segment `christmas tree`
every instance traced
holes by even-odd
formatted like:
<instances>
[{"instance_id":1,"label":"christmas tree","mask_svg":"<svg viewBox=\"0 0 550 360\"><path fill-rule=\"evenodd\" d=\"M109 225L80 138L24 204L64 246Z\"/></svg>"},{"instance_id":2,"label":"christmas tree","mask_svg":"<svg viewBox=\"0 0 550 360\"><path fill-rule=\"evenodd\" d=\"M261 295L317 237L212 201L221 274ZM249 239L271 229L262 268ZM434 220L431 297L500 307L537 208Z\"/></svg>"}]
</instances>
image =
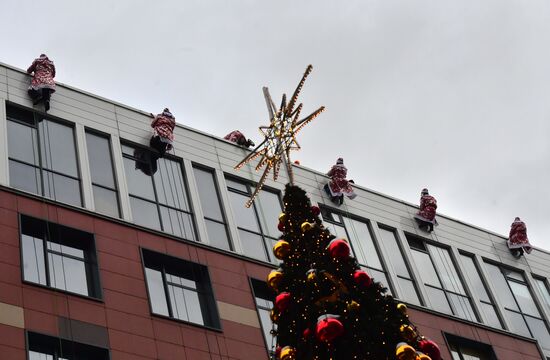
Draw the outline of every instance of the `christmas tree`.
<instances>
[{"instance_id":1,"label":"christmas tree","mask_svg":"<svg viewBox=\"0 0 550 360\"><path fill-rule=\"evenodd\" d=\"M284 198L284 211L279 218L279 229L283 234L273 249L275 256L282 261L280 268L271 272L268 277L268 285L277 293L271 315L274 326L273 334L277 336L276 360L340 360L361 359L440 360L439 350L434 342L421 337L414 325L409 320L406 304L398 303L379 282L374 281L358 264L350 252L350 247L345 239L336 239L323 225L319 217L320 209L312 204L303 189L293 185L287 185Z\"/></svg>"}]
</instances>

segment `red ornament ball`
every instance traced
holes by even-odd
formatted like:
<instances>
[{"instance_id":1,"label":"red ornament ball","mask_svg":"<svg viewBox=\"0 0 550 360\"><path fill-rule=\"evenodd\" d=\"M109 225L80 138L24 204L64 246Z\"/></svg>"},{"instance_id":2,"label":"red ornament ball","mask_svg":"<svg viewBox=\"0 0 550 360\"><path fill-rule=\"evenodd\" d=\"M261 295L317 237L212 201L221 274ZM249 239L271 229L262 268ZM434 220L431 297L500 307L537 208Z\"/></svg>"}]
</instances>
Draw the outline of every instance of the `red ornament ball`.
<instances>
[{"instance_id":1,"label":"red ornament ball","mask_svg":"<svg viewBox=\"0 0 550 360\"><path fill-rule=\"evenodd\" d=\"M278 230L282 232L284 232L285 227L284 222L279 222L278 225Z\"/></svg>"},{"instance_id":2,"label":"red ornament ball","mask_svg":"<svg viewBox=\"0 0 550 360\"><path fill-rule=\"evenodd\" d=\"M350 254L350 248L348 244L345 240L341 239L334 239L329 243L328 248L329 253L331 257L336 258L345 258L349 256Z\"/></svg>"},{"instance_id":3,"label":"red ornament ball","mask_svg":"<svg viewBox=\"0 0 550 360\"><path fill-rule=\"evenodd\" d=\"M365 271L361 270L356 270L353 276L355 281L357 285L364 287L369 287L372 283L372 279Z\"/></svg>"},{"instance_id":4,"label":"red ornament ball","mask_svg":"<svg viewBox=\"0 0 550 360\"><path fill-rule=\"evenodd\" d=\"M318 320L316 330L316 335L319 340L323 342L331 342L335 339L343 334L344 330L343 324L339 321L335 315L322 315Z\"/></svg>"},{"instance_id":5,"label":"red ornament ball","mask_svg":"<svg viewBox=\"0 0 550 360\"><path fill-rule=\"evenodd\" d=\"M319 207L315 205L313 205L312 207L311 205L311 210L314 215L317 216L321 213L321 211Z\"/></svg>"},{"instance_id":6,"label":"red ornament ball","mask_svg":"<svg viewBox=\"0 0 550 360\"><path fill-rule=\"evenodd\" d=\"M424 339L419 342L419 350L430 357L433 360L441 360L441 357L440 350L437 344L433 341L429 339Z\"/></svg>"},{"instance_id":7,"label":"red ornament ball","mask_svg":"<svg viewBox=\"0 0 550 360\"><path fill-rule=\"evenodd\" d=\"M275 350L276 359L277 358L281 357L280 356L281 350L282 352L282 348L281 346L277 346Z\"/></svg>"},{"instance_id":8,"label":"red ornament ball","mask_svg":"<svg viewBox=\"0 0 550 360\"><path fill-rule=\"evenodd\" d=\"M275 307L281 312L287 310L290 304L291 298L291 294L287 292L283 292L278 295L277 296L275 300Z\"/></svg>"},{"instance_id":9,"label":"red ornament ball","mask_svg":"<svg viewBox=\"0 0 550 360\"><path fill-rule=\"evenodd\" d=\"M311 334L311 330L310 328L306 328L303 332L303 338L309 338Z\"/></svg>"}]
</instances>

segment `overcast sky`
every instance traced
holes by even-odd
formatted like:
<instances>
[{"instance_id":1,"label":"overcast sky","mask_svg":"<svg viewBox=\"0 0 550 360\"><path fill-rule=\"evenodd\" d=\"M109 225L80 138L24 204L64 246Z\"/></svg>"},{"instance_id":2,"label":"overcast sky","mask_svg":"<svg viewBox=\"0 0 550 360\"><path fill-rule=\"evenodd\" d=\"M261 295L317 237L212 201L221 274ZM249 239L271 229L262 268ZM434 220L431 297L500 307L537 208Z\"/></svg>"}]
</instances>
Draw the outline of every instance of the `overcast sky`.
<instances>
[{"instance_id":1,"label":"overcast sky","mask_svg":"<svg viewBox=\"0 0 550 360\"><path fill-rule=\"evenodd\" d=\"M277 103L282 93L292 93L308 63L315 66L303 90L304 115L323 105L328 109L301 133L302 150L293 156L305 166L326 172L339 156L343 157L356 184L417 204L421 187L427 187L438 200L439 212L507 236L513 217L520 216L527 224L530 243L550 250L550 2L546 0L446 0L246 1L240 0L198 1L41 1L2 1L0 61L24 69L43 51L56 62L58 81L155 114L168 106L181 124L221 136L237 128L257 142L261 140L257 128L268 122L261 86L268 86Z\"/></svg>"}]
</instances>

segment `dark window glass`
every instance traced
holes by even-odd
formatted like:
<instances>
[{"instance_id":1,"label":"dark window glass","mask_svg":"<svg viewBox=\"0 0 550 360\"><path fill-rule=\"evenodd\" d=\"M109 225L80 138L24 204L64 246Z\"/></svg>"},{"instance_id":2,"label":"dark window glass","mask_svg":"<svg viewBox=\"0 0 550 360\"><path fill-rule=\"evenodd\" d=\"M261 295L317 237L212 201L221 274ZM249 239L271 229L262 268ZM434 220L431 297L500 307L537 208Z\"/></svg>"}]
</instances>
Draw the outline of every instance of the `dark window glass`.
<instances>
[{"instance_id":1,"label":"dark window glass","mask_svg":"<svg viewBox=\"0 0 550 360\"><path fill-rule=\"evenodd\" d=\"M120 215L117 186L116 185L113 167L113 162L110 145L108 137L101 136L90 132L86 132L86 140L92 181L95 209L97 211L115 217L119 217Z\"/></svg>"},{"instance_id":2,"label":"dark window glass","mask_svg":"<svg viewBox=\"0 0 550 360\"><path fill-rule=\"evenodd\" d=\"M282 233L275 227L278 223L278 217L282 210L278 193L272 192L266 189L261 190L251 206L248 208L244 205L250 197L254 190L253 186L247 183L242 183L232 179L226 179L233 214L238 227L243 253L248 256L266 261L279 262L272 254L271 249L277 238Z\"/></svg>"},{"instance_id":3,"label":"dark window glass","mask_svg":"<svg viewBox=\"0 0 550 360\"><path fill-rule=\"evenodd\" d=\"M542 278L534 278L534 281L539 291L542 296L544 306L546 307L548 312L550 312L550 293L547 286L546 280Z\"/></svg>"},{"instance_id":4,"label":"dark window glass","mask_svg":"<svg viewBox=\"0 0 550 360\"><path fill-rule=\"evenodd\" d=\"M25 216L21 216L21 244L24 280L70 292L93 297L100 298L99 279L93 236L88 233Z\"/></svg>"},{"instance_id":5,"label":"dark window glass","mask_svg":"<svg viewBox=\"0 0 550 360\"><path fill-rule=\"evenodd\" d=\"M61 339L45 335L28 332L28 356L29 360L109 360L109 353L107 349L97 347L74 342L69 340Z\"/></svg>"},{"instance_id":6,"label":"dark window glass","mask_svg":"<svg viewBox=\"0 0 550 360\"><path fill-rule=\"evenodd\" d=\"M228 235L226 221L221 206L220 199L213 172L197 167L193 167L194 174L199 194L202 209L205 221L210 245L227 250L232 250Z\"/></svg>"},{"instance_id":7,"label":"dark window glass","mask_svg":"<svg viewBox=\"0 0 550 360\"><path fill-rule=\"evenodd\" d=\"M38 114L13 106L7 106L8 129L8 144L10 175L10 183L13 187L81 207L82 203L74 134L74 128L43 117Z\"/></svg>"},{"instance_id":8,"label":"dark window glass","mask_svg":"<svg viewBox=\"0 0 550 360\"><path fill-rule=\"evenodd\" d=\"M153 313L197 324L216 328L220 326L208 273L206 267L180 259L149 251L143 249L143 258L150 302Z\"/></svg>"},{"instance_id":9,"label":"dark window glass","mask_svg":"<svg viewBox=\"0 0 550 360\"><path fill-rule=\"evenodd\" d=\"M195 240L196 236L186 188L184 183L183 170L180 162L167 158L156 159L150 150L123 145L123 158L130 198L130 202L134 222L140 225L160 230L186 239Z\"/></svg>"},{"instance_id":10,"label":"dark window glass","mask_svg":"<svg viewBox=\"0 0 550 360\"><path fill-rule=\"evenodd\" d=\"M276 336L272 335L272 330L276 332L276 325L273 324L270 317L270 313L273 306L274 296L267 286L266 283L255 279L251 279L257 309L267 349L270 355L274 355L276 340Z\"/></svg>"},{"instance_id":11,"label":"dark window glass","mask_svg":"<svg viewBox=\"0 0 550 360\"><path fill-rule=\"evenodd\" d=\"M444 334L447 339L453 360L495 360L497 359L493 350L491 346L487 344L480 343L470 339L462 338L454 335Z\"/></svg>"}]
</instances>

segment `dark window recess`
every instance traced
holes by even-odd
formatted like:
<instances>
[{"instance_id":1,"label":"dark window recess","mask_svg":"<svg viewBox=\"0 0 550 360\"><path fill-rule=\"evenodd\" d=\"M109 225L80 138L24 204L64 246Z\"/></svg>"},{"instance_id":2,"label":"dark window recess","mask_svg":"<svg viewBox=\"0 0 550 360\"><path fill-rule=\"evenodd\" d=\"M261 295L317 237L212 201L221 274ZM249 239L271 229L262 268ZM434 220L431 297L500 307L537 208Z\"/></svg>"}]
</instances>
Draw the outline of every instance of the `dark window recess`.
<instances>
[{"instance_id":1,"label":"dark window recess","mask_svg":"<svg viewBox=\"0 0 550 360\"><path fill-rule=\"evenodd\" d=\"M150 150L142 148L122 145L124 165L130 198L130 203L134 222L140 225L155 229L161 230L179 237L191 240L196 240L193 218L184 179L183 170L180 162L167 157L156 160Z\"/></svg>"},{"instance_id":2,"label":"dark window recess","mask_svg":"<svg viewBox=\"0 0 550 360\"><path fill-rule=\"evenodd\" d=\"M266 261L278 262L272 254L271 250L281 233L277 228L279 214L282 212L281 202L278 193L263 189L259 193L251 207L246 208L245 203L250 197L254 189L250 184L226 178L227 186L235 220L237 224L239 236L244 254L250 257Z\"/></svg>"},{"instance_id":3,"label":"dark window recess","mask_svg":"<svg viewBox=\"0 0 550 360\"><path fill-rule=\"evenodd\" d=\"M172 318L213 328L220 328L220 324L208 272L205 266L147 250L142 250L143 258L149 298L152 312L159 315L167 316Z\"/></svg>"},{"instance_id":4,"label":"dark window recess","mask_svg":"<svg viewBox=\"0 0 550 360\"><path fill-rule=\"evenodd\" d=\"M21 215L21 246L23 265L23 274L24 280L30 282L73 293L97 298L101 297L99 282L99 276L93 235L89 233L23 215Z\"/></svg>"},{"instance_id":5,"label":"dark window recess","mask_svg":"<svg viewBox=\"0 0 550 360\"><path fill-rule=\"evenodd\" d=\"M79 172L77 162L74 132L73 127L62 124L37 113L17 107L8 105L7 110L8 147L10 178L10 185L16 188L51 198L55 200L78 206L82 206Z\"/></svg>"},{"instance_id":6,"label":"dark window recess","mask_svg":"<svg viewBox=\"0 0 550 360\"><path fill-rule=\"evenodd\" d=\"M30 332L27 333L28 345L28 360L109 360L109 351L106 349L49 336Z\"/></svg>"},{"instance_id":7,"label":"dark window recess","mask_svg":"<svg viewBox=\"0 0 550 360\"><path fill-rule=\"evenodd\" d=\"M200 167L194 167L194 173L206 226L210 245L227 250L233 250L228 234L226 220L221 205L218 189L213 172Z\"/></svg>"},{"instance_id":8,"label":"dark window recess","mask_svg":"<svg viewBox=\"0 0 550 360\"><path fill-rule=\"evenodd\" d=\"M251 278L251 282L255 299L256 306L258 313L263 333L264 338L268 352L272 357L275 353L276 337L271 332L272 330L276 330L270 318L270 313L272 308L275 295L268 287L266 283L262 281Z\"/></svg>"},{"instance_id":9,"label":"dark window recess","mask_svg":"<svg viewBox=\"0 0 550 360\"><path fill-rule=\"evenodd\" d=\"M452 356L452 360L497 360L497 358L492 347L487 344L449 334L445 334L450 350Z\"/></svg>"},{"instance_id":10,"label":"dark window recess","mask_svg":"<svg viewBox=\"0 0 550 360\"><path fill-rule=\"evenodd\" d=\"M92 132L86 131L86 141L92 182L95 210L102 213L115 217L120 217L120 211L118 197L118 192L115 179L112 155L109 137L96 134Z\"/></svg>"}]
</instances>

